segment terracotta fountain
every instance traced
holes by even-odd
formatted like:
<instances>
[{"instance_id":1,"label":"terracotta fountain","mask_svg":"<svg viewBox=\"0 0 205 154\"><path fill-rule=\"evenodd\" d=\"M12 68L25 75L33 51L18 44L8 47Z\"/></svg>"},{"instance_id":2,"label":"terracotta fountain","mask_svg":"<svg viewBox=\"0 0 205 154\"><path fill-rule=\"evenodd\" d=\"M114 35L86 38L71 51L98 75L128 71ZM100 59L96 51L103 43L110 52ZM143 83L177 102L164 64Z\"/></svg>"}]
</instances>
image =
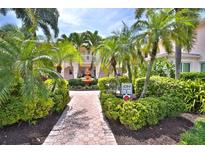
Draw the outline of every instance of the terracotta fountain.
<instances>
[{"instance_id":1,"label":"terracotta fountain","mask_svg":"<svg viewBox=\"0 0 205 154\"><path fill-rule=\"evenodd\" d=\"M85 77L81 80L86 84L90 84L92 81L91 74L89 68L86 68L85 73Z\"/></svg>"}]
</instances>

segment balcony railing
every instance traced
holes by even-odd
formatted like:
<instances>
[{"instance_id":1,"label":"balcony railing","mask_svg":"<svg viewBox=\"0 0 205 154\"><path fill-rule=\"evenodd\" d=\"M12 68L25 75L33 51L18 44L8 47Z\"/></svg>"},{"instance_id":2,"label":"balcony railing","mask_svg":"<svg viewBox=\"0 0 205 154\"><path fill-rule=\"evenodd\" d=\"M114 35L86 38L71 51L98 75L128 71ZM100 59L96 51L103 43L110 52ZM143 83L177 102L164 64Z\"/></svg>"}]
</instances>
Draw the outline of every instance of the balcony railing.
<instances>
[{"instance_id":1,"label":"balcony railing","mask_svg":"<svg viewBox=\"0 0 205 154\"><path fill-rule=\"evenodd\" d=\"M93 57L93 61L96 62L96 56L93 56L89 54L85 55L81 55L83 59L83 62L86 63L91 63Z\"/></svg>"}]
</instances>

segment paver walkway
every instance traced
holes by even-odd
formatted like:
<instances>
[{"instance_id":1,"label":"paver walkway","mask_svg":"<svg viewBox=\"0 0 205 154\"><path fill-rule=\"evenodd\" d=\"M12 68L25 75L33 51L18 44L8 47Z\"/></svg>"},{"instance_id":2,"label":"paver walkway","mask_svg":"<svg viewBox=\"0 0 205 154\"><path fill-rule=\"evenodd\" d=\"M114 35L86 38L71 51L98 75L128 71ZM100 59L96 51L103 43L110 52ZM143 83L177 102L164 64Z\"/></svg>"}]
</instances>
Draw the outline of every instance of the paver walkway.
<instances>
[{"instance_id":1,"label":"paver walkway","mask_svg":"<svg viewBox=\"0 0 205 154\"><path fill-rule=\"evenodd\" d=\"M61 117L50 133L46 139L44 143L44 145L54 145L52 144L60 145L64 144L75 145L85 145L83 144L90 145L96 144L100 145L104 145L117 144L115 140L114 136L108 125L106 121L104 120L100 103L99 98L99 91L70 91L70 95L72 98L68 106L63 113Z\"/></svg>"}]
</instances>

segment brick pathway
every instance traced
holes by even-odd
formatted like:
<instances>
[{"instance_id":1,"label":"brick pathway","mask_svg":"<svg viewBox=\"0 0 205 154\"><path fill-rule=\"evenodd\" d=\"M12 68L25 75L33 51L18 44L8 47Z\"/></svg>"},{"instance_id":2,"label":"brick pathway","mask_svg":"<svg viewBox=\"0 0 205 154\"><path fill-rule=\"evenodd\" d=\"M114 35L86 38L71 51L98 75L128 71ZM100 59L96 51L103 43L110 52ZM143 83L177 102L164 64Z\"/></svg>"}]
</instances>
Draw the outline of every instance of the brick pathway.
<instances>
[{"instance_id":1,"label":"brick pathway","mask_svg":"<svg viewBox=\"0 0 205 154\"><path fill-rule=\"evenodd\" d=\"M93 144L104 145L117 144L113 135L106 121L104 120L99 99L99 91L70 91L70 96L72 97L71 102L67 105L71 106L66 108L61 117L50 133L46 139L44 143L46 145L54 145L52 144L59 145L67 144L70 145L95 145Z\"/></svg>"}]
</instances>

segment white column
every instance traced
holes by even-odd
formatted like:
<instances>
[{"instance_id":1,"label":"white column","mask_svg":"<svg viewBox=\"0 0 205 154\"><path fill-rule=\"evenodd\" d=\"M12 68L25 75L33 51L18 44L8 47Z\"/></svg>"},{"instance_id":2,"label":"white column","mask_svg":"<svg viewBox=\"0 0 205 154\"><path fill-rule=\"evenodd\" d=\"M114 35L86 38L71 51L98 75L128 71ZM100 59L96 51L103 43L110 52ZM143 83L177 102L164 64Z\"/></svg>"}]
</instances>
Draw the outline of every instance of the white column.
<instances>
[{"instance_id":1,"label":"white column","mask_svg":"<svg viewBox=\"0 0 205 154\"><path fill-rule=\"evenodd\" d=\"M74 62L72 63L73 67L73 71L74 79L76 79L78 75L79 67L78 63Z\"/></svg>"},{"instance_id":2,"label":"white column","mask_svg":"<svg viewBox=\"0 0 205 154\"><path fill-rule=\"evenodd\" d=\"M99 78L100 73L101 59L99 54L97 54L96 57L96 78Z\"/></svg>"}]
</instances>

